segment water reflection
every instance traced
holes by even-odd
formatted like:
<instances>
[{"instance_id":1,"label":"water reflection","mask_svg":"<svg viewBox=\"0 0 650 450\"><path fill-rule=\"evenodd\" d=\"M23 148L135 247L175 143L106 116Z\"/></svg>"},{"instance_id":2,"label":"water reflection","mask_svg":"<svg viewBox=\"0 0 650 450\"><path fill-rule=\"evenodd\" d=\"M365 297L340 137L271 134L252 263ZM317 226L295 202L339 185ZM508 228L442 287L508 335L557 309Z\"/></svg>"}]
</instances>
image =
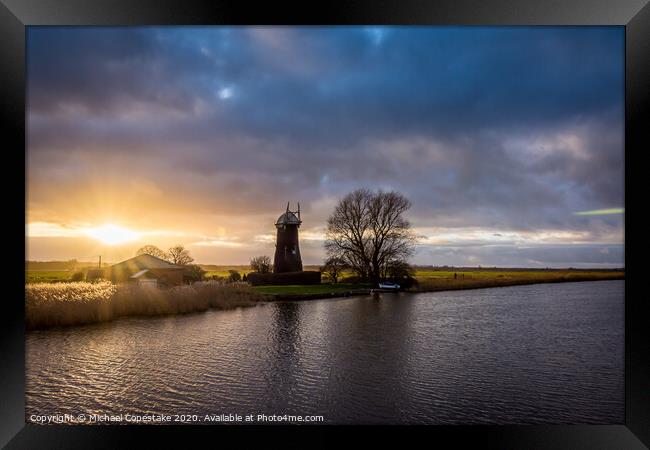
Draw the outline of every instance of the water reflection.
<instances>
[{"instance_id":1,"label":"water reflection","mask_svg":"<svg viewBox=\"0 0 650 450\"><path fill-rule=\"evenodd\" d=\"M272 395L269 396L270 402L266 404L266 413L287 413L291 400L295 393L299 380L299 376L301 369L301 343L300 316L301 304L297 302L277 302L272 305L272 315L270 337L271 342L268 353L268 366L266 370L268 387Z\"/></svg>"},{"instance_id":2,"label":"water reflection","mask_svg":"<svg viewBox=\"0 0 650 450\"><path fill-rule=\"evenodd\" d=\"M132 318L105 324L28 333L26 341L26 414L85 413L218 413L321 414L328 423L621 423L624 416L623 341L623 281L608 281L407 295L395 295L267 304L254 308L158 318Z\"/></svg>"},{"instance_id":3,"label":"water reflection","mask_svg":"<svg viewBox=\"0 0 650 450\"><path fill-rule=\"evenodd\" d=\"M403 383L409 381L403 377L408 370L408 362L412 353L413 297L406 295L380 294L376 296L366 297L330 308L330 313L334 318L328 322L332 325L326 329L328 345L332 348L329 374L330 390L338 394L330 406L339 416L344 413L340 419L341 423L352 421L365 423L386 420L387 417L398 417L401 411L400 406L404 394ZM392 383L386 384L381 381L389 379Z\"/></svg>"}]
</instances>

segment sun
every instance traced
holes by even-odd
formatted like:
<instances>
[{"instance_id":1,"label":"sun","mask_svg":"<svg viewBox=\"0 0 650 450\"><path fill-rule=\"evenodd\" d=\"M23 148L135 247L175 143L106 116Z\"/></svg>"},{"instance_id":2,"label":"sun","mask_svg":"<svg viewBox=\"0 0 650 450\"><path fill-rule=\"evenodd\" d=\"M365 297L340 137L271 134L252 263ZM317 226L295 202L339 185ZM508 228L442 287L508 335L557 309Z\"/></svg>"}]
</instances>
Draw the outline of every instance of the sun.
<instances>
[{"instance_id":1,"label":"sun","mask_svg":"<svg viewBox=\"0 0 650 450\"><path fill-rule=\"evenodd\" d=\"M116 245L135 240L140 236L135 232L122 227L110 224L106 224L97 227L85 229L86 234L91 237L107 245Z\"/></svg>"}]
</instances>

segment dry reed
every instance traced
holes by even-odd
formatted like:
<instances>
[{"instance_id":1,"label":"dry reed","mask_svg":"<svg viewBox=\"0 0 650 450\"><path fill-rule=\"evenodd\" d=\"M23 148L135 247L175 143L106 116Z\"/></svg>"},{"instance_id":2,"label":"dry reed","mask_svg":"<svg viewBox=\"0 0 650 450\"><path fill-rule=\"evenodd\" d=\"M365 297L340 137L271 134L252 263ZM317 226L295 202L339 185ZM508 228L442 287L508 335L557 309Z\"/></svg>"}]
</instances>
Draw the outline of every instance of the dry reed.
<instances>
[{"instance_id":1,"label":"dry reed","mask_svg":"<svg viewBox=\"0 0 650 450\"><path fill-rule=\"evenodd\" d=\"M62 283L37 283L25 285L25 309L26 325L28 329L84 324L112 320L119 317L139 315L160 315L196 312L211 309L230 309L242 306L251 306L266 298L263 294L255 293L246 283L225 283L213 281L200 282L166 289L150 286L128 285L115 285L107 281L93 283L84 282Z\"/></svg>"}]
</instances>

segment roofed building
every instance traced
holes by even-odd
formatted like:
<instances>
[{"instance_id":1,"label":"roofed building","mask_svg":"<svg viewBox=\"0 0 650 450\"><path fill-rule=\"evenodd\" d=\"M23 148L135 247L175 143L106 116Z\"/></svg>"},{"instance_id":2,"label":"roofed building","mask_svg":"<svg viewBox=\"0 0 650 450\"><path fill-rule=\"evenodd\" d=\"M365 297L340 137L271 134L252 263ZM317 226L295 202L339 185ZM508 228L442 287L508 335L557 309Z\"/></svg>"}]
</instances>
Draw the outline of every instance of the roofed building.
<instances>
[{"instance_id":1,"label":"roofed building","mask_svg":"<svg viewBox=\"0 0 650 450\"><path fill-rule=\"evenodd\" d=\"M149 254L142 254L113 265L107 269L106 277L115 283L126 282L137 282L141 284L152 284L168 286L174 286L183 284L183 277L185 269L183 266L173 264Z\"/></svg>"}]
</instances>

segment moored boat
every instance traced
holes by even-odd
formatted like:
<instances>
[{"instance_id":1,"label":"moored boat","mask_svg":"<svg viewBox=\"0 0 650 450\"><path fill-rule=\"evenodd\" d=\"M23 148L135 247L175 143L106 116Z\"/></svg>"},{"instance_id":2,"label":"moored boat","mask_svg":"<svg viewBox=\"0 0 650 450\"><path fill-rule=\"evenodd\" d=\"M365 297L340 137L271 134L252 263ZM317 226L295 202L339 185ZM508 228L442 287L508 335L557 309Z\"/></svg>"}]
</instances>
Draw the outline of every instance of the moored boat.
<instances>
[{"instance_id":1,"label":"moored boat","mask_svg":"<svg viewBox=\"0 0 650 450\"><path fill-rule=\"evenodd\" d=\"M400 285L396 283L388 282L380 282L378 285L379 289L376 289L372 291L374 292L395 292L400 290Z\"/></svg>"}]
</instances>

